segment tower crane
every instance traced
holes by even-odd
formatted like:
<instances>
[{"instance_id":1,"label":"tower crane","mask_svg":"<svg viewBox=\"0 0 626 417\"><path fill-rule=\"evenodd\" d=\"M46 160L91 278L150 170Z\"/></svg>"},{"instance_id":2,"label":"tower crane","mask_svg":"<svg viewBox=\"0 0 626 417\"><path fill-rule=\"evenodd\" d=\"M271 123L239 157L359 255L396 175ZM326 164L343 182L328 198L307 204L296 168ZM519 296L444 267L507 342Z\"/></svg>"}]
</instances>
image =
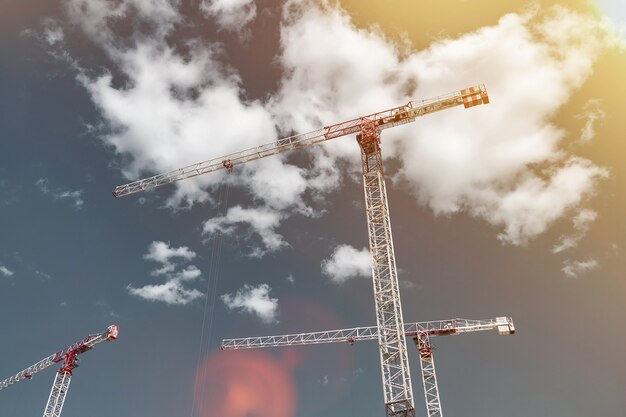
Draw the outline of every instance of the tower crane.
<instances>
[{"instance_id":1,"label":"tower crane","mask_svg":"<svg viewBox=\"0 0 626 417\"><path fill-rule=\"evenodd\" d=\"M44 412L43 417L59 417L61 413L70 383L74 369L78 366L78 355L88 351L101 342L115 340L118 336L118 327L115 325L111 325L102 333L89 335L83 339L45 358L23 370L15 375L0 382L0 390L4 389L24 379L31 379L33 375L57 363L62 362L62 366L58 369Z\"/></svg>"},{"instance_id":2,"label":"tower crane","mask_svg":"<svg viewBox=\"0 0 626 417\"><path fill-rule=\"evenodd\" d=\"M414 406L398 281L380 144L380 134L382 130L416 121L418 117L462 105L466 108L489 103L489 98L484 84L430 99L411 101L404 105L320 128L314 131L283 138L276 141L194 164L172 171L118 186L112 191L113 197L120 197L222 169L231 170L238 165L269 156L354 134L361 149L361 156L370 252L372 263L372 273L380 359L386 417L415 417Z\"/></svg>"},{"instance_id":3,"label":"tower crane","mask_svg":"<svg viewBox=\"0 0 626 417\"><path fill-rule=\"evenodd\" d=\"M443 417L430 338L434 336L455 335L465 333L492 330L497 330L500 335L510 335L515 333L515 327L511 317L498 317L494 319L480 320L472 320L459 318L448 320L408 323L404 323L404 334L406 338L412 337L416 347L419 351L423 385L428 417ZM352 345L358 341L365 340L373 340L378 338L378 330L376 326L372 326L317 332L270 336L229 339L222 339L221 350L232 350L316 344L339 342L346 342Z\"/></svg>"}]
</instances>

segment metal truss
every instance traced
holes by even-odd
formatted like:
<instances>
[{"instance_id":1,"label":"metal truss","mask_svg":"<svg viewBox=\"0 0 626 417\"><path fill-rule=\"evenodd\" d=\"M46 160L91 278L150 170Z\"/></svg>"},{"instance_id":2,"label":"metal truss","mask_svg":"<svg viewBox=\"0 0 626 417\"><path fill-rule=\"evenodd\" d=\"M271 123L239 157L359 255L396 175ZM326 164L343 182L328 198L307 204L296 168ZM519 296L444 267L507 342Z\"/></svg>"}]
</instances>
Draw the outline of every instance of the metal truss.
<instances>
[{"instance_id":1,"label":"metal truss","mask_svg":"<svg viewBox=\"0 0 626 417\"><path fill-rule=\"evenodd\" d=\"M70 353L79 354L89 350L101 342L113 340L117 338L118 330L117 326L111 324L104 333L90 335L79 341L45 358L14 375L4 380L0 381L0 390L4 389L15 383L25 379L30 379L35 374L51 366L64 360Z\"/></svg>"},{"instance_id":2,"label":"metal truss","mask_svg":"<svg viewBox=\"0 0 626 417\"><path fill-rule=\"evenodd\" d=\"M432 352L432 347L430 341L430 336L426 333L421 333L413 337L414 342L419 352L422 377L427 412L429 417L442 417L442 411L433 357Z\"/></svg>"},{"instance_id":3,"label":"metal truss","mask_svg":"<svg viewBox=\"0 0 626 417\"><path fill-rule=\"evenodd\" d=\"M415 415L409 364L405 337L399 288L389 213L378 130L374 122L362 125L361 134L357 135L357 140L361 148L362 166L370 252L372 264L372 273L382 378L383 382L384 400L387 417L411 417Z\"/></svg>"},{"instance_id":4,"label":"metal truss","mask_svg":"<svg viewBox=\"0 0 626 417\"><path fill-rule=\"evenodd\" d=\"M71 380L71 372L64 371L60 370L56 375L48 400L43 416L44 417L58 417L60 416Z\"/></svg>"},{"instance_id":5,"label":"metal truss","mask_svg":"<svg viewBox=\"0 0 626 417\"><path fill-rule=\"evenodd\" d=\"M368 326L315 332L243 338L223 339L221 345L221 350L231 350L303 345L343 342L351 344L361 341L378 339L378 330L376 326ZM405 337L413 337L423 333L430 336L453 335L472 332L496 330L501 334L512 334L516 332L512 319L508 317L499 317L494 319L477 320L458 318L447 320L405 323L404 328Z\"/></svg>"}]
</instances>

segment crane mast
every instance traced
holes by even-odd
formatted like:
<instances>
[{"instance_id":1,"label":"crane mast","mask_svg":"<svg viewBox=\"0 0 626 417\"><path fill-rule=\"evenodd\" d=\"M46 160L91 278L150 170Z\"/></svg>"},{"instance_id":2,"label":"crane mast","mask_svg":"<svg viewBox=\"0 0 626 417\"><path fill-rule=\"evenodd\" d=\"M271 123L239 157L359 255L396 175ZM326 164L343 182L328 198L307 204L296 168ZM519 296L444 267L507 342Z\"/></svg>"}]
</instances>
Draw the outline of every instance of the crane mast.
<instances>
[{"instance_id":1,"label":"crane mast","mask_svg":"<svg viewBox=\"0 0 626 417\"><path fill-rule=\"evenodd\" d=\"M384 176L379 134L375 121L363 124L361 133L356 137L361 149L362 168L371 261L380 358L381 363L386 413L387 417L410 417L415 415L412 394L412 388L405 336L396 264Z\"/></svg>"},{"instance_id":2,"label":"crane mast","mask_svg":"<svg viewBox=\"0 0 626 417\"><path fill-rule=\"evenodd\" d=\"M515 333L515 327L511 318L507 317L498 317L494 319L482 320L458 319L436 321L409 323L404 323L404 331L405 337L412 337L415 345L419 353L423 386L426 403L428 417L442 417L442 411L430 338L434 336L455 335L465 333L492 330L497 330L500 335L509 335ZM358 341L378 339L378 330L377 326L371 326L318 332L270 336L229 339L223 339L221 346L221 350L231 350L303 345L339 342L346 342L352 345Z\"/></svg>"},{"instance_id":3,"label":"crane mast","mask_svg":"<svg viewBox=\"0 0 626 417\"><path fill-rule=\"evenodd\" d=\"M415 413L399 289L380 145L380 132L385 129L415 121L418 117L461 105L468 108L489 102L485 85L479 85L428 100L412 101L404 105L332 125L310 132L281 139L273 142L205 161L172 171L116 187L112 193L116 198L222 169L230 170L240 164L352 134L357 134L357 141L361 149L361 156L370 252L372 261L372 273L379 345L379 350L386 417L414 417Z\"/></svg>"},{"instance_id":4,"label":"crane mast","mask_svg":"<svg viewBox=\"0 0 626 417\"><path fill-rule=\"evenodd\" d=\"M119 331L117 325L111 325L102 333L89 335L83 339L47 357L23 370L15 375L0 382L0 390L4 389L24 379L31 379L33 375L57 363L62 362L62 366L57 371L44 412L43 417L58 417L60 416L71 380L73 371L78 365L78 355L84 353L100 343L117 339Z\"/></svg>"}]
</instances>

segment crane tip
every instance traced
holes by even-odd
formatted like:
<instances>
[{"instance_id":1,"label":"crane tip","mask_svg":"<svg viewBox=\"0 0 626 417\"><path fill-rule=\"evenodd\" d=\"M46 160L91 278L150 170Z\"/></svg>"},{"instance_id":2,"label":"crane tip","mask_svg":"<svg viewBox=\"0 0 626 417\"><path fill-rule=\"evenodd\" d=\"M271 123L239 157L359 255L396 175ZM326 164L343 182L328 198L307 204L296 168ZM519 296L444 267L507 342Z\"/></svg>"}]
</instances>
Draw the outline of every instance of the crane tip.
<instances>
[{"instance_id":1,"label":"crane tip","mask_svg":"<svg viewBox=\"0 0 626 417\"><path fill-rule=\"evenodd\" d=\"M114 340L118 338L119 332L119 328L117 325L113 324L107 328L107 340Z\"/></svg>"}]
</instances>

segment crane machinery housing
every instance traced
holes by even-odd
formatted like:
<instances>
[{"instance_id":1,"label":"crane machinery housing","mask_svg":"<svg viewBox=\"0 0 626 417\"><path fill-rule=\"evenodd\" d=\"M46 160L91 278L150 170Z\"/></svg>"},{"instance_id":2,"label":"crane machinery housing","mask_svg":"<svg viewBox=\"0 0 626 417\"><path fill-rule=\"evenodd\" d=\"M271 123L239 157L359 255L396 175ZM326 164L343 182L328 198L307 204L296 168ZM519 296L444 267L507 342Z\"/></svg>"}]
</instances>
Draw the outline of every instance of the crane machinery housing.
<instances>
[{"instance_id":1,"label":"crane machinery housing","mask_svg":"<svg viewBox=\"0 0 626 417\"><path fill-rule=\"evenodd\" d=\"M23 370L15 375L0 382L0 390L4 389L15 383L26 379L30 379L37 373L57 363L62 362L62 366L57 371L50 393L44 412L43 417L59 417L61 414L74 369L78 366L78 356L94 347L98 344L105 341L112 341L117 339L119 331L117 325L111 325L102 333L89 335L67 347L58 351Z\"/></svg>"},{"instance_id":2,"label":"crane machinery housing","mask_svg":"<svg viewBox=\"0 0 626 417\"><path fill-rule=\"evenodd\" d=\"M416 121L418 117L459 106L466 108L489 103L488 95L484 84L426 100L411 101L403 105L321 128L315 131L283 138L276 141L194 164L172 171L118 186L112 192L113 196L120 197L222 169L231 170L238 165L269 156L354 134L360 147L370 254L372 263L372 272L379 351L386 417L414 417L415 413L396 266L380 143L380 134L382 130Z\"/></svg>"},{"instance_id":3,"label":"crane machinery housing","mask_svg":"<svg viewBox=\"0 0 626 417\"><path fill-rule=\"evenodd\" d=\"M511 317L496 317L498 318L483 320L457 319L410 323L404 323L404 331L405 337L412 337L415 345L419 352L423 387L428 417L443 417L442 410L430 338L434 336L456 335L466 333L491 330L497 330L499 335L511 335L515 333L515 327ZM378 327L370 326L317 332L271 336L228 339L222 339L221 350L233 350L318 344L338 342L346 342L353 346L357 341L378 339Z\"/></svg>"}]
</instances>

